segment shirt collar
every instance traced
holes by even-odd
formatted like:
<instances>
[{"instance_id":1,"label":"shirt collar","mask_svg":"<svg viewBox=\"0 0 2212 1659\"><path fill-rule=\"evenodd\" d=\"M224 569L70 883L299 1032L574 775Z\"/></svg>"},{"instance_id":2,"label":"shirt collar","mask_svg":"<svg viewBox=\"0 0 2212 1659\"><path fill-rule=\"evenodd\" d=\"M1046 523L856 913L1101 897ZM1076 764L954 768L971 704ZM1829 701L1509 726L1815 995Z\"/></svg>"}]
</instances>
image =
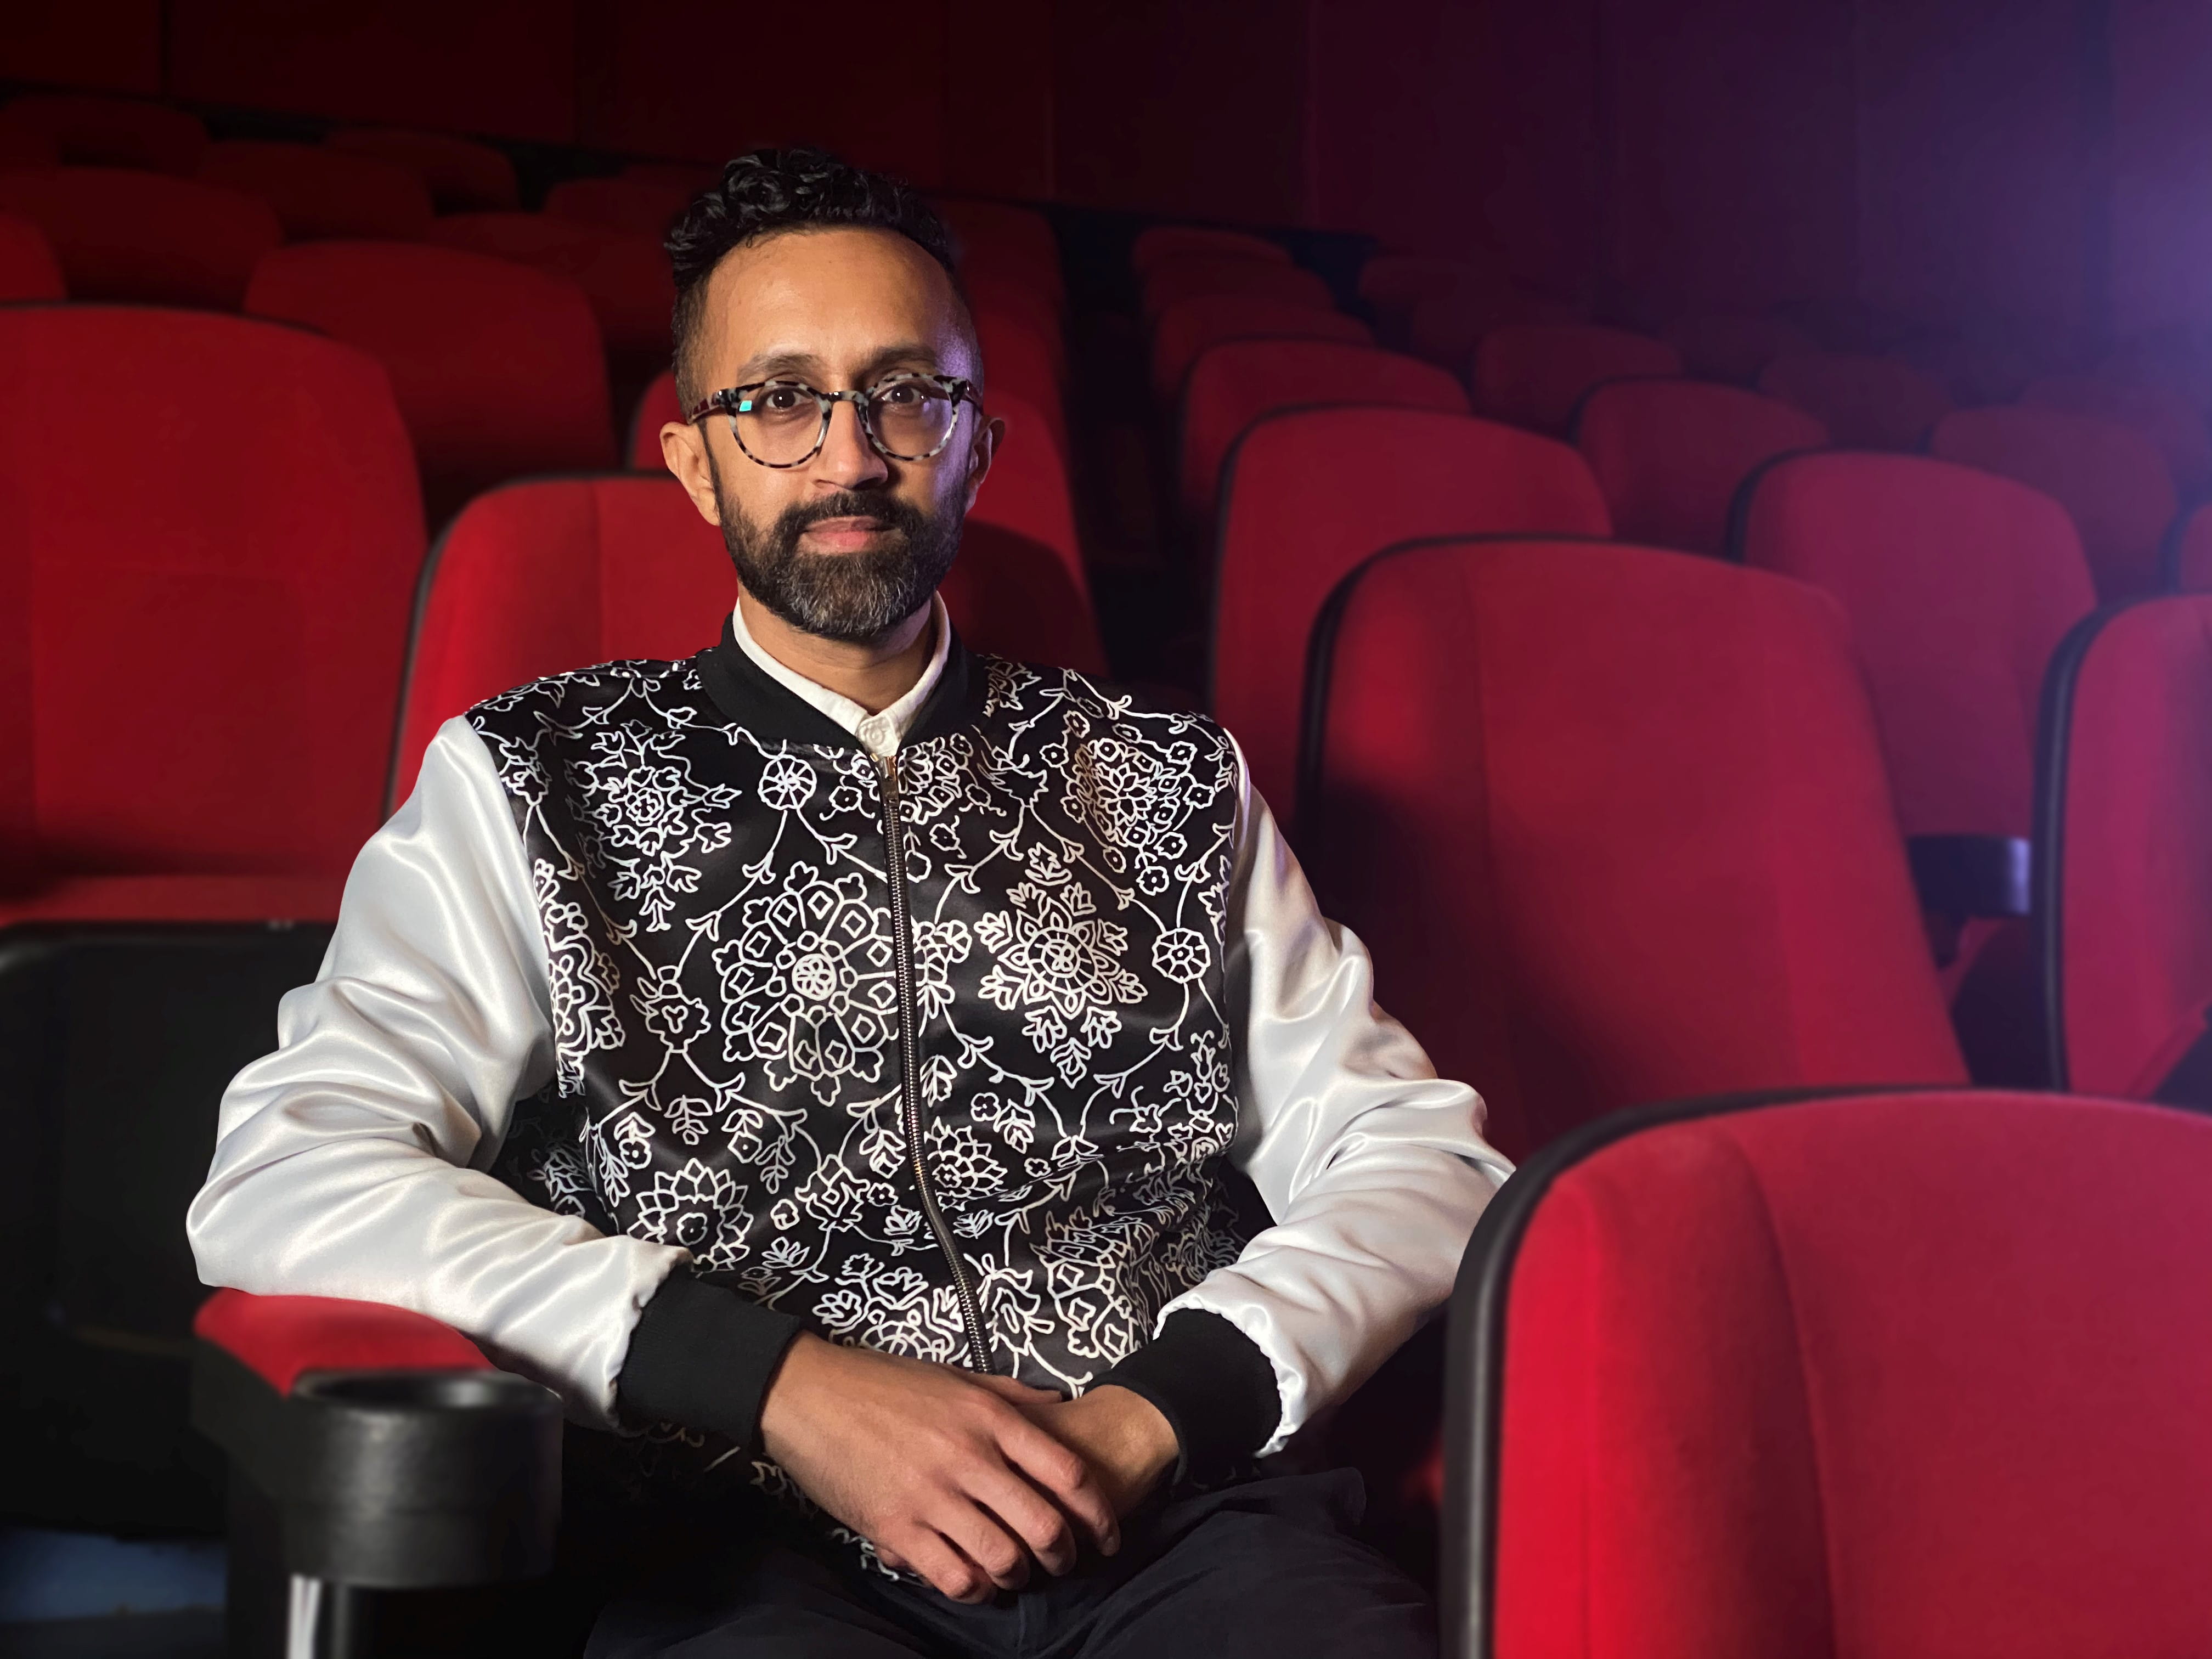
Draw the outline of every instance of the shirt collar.
<instances>
[{"instance_id":1,"label":"shirt collar","mask_svg":"<svg viewBox=\"0 0 2212 1659\"><path fill-rule=\"evenodd\" d=\"M947 661L952 629L941 596L933 595L931 624L935 635L931 657L914 686L893 703L874 714L846 696L799 674L769 653L750 635L740 605L732 608L732 629L734 641L748 659L765 675L851 734L879 762L896 753L915 719L936 687Z\"/></svg>"}]
</instances>

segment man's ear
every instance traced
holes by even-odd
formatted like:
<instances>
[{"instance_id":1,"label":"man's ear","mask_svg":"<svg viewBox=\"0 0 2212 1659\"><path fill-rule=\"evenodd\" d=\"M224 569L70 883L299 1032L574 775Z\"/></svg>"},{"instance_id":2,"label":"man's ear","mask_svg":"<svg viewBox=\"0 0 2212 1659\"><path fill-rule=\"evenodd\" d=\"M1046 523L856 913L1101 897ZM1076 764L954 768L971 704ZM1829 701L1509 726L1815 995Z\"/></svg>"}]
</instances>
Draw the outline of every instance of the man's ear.
<instances>
[{"instance_id":1,"label":"man's ear","mask_svg":"<svg viewBox=\"0 0 2212 1659\"><path fill-rule=\"evenodd\" d=\"M659 434L665 465L685 489L702 518L711 525L720 526L720 507L703 429L696 424L672 422L663 425Z\"/></svg>"},{"instance_id":2,"label":"man's ear","mask_svg":"<svg viewBox=\"0 0 2212 1659\"><path fill-rule=\"evenodd\" d=\"M963 514L973 509L981 485L989 470L1000 444L1004 441L1006 428L1003 418L993 417L978 422L969 450L969 472L964 495Z\"/></svg>"}]
</instances>

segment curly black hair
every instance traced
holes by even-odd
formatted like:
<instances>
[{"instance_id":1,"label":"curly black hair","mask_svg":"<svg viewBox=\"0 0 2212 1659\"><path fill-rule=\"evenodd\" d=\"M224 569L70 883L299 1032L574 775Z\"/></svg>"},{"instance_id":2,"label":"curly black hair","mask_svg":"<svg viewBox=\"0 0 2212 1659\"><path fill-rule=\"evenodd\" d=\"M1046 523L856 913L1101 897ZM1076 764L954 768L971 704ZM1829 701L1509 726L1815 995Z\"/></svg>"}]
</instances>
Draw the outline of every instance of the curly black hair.
<instances>
[{"instance_id":1,"label":"curly black hair","mask_svg":"<svg viewBox=\"0 0 2212 1659\"><path fill-rule=\"evenodd\" d=\"M700 195L672 228L665 245L672 264L677 295L672 319L675 365L680 395L687 406L701 394L687 358L700 321L708 279L726 253L786 230L848 226L882 228L905 236L933 257L958 287L951 234L942 220L911 186L902 180L853 166L819 149L767 149L740 155L726 165L719 183Z\"/></svg>"}]
</instances>

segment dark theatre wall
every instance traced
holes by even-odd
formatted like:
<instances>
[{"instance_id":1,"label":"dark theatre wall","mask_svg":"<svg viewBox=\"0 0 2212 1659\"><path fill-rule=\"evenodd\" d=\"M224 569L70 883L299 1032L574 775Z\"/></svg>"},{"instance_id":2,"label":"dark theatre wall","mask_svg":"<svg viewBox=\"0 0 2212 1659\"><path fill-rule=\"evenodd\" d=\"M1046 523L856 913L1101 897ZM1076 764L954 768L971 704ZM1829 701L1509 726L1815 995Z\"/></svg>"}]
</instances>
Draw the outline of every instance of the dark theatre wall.
<instances>
[{"instance_id":1,"label":"dark theatre wall","mask_svg":"<svg viewBox=\"0 0 2212 1659\"><path fill-rule=\"evenodd\" d=\"M665 0L18 0L0 9L0 76L708 159L757 139L815 137L944 187L1205 216L1366 229L1397 246L1457 254L1498 248L1527 281L1630 311L1858 298L1948 320L1988 310L2069 325L2212 320L2212 9L2199 0L854 0L833 9Z\"/></svg>"}]
</instances>

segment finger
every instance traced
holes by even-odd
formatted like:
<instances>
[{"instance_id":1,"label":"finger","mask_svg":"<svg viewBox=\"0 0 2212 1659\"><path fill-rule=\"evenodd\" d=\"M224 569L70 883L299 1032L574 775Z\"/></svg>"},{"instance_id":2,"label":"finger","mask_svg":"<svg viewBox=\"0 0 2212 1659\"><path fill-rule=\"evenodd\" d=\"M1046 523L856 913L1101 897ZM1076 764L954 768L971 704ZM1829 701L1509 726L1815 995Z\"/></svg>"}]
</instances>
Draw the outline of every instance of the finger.
<instances>
[{"instance_id":1,"label":"finger","mask_svg":"<svg viewBox=\"0 0 2212 1659\"><path fill-rule=\"evenodd\" d=\"M947 1540L926 1526L917 1526L902 1534L896 1551L908 1565L951 1601L972 1604L988 1599L992 1587L988 1577L978 1566Z\"/></svg>"},{"instance_id":2,"label":"finger","mask_svg":"<svg viewBox=\"0 0 2212 1659\"><path fill-rule=\"evenodd\" d=\"M900 1571L911 1570L908 1562L894 1550L881 1544L876 1544L874 1551L876 1557L879 1563L890 1571Z\"/></svg>"},{"instance_id":3,"label":"finger","mask_svg":"<svg viewBox=\"0 0 2212 1659\"><path fill-rule=\"evenodd\" d=\"M1065 1514L1034 1486L1010 1468L983 1473L969 1488L970 1495L1023 1544L1037 1562L1055 1577L1064 1575L1076 1564L1077 1543Z\"/></svg>"},{"instance_id":4,"label":"finger","mask_svg":"<svg viewBox=\"0 0 2212 1659\"><path fill-rule=\"evenodd\" d=\"M1045 1490L1088 1534L1103 1553L1112 1555L1119 1547L1118 1516L1083 1456L1018 1413L1004 1425L998 1437L1001 1451L1007 1462Z\"/></svg>"},{"instance_id":5,"label":"finger","mask_svg":"<svg viewBox=\"0 0 2212 1659\"><path fill-rule=\"evenodd\" d=\"M1028 1581L1030 1558L1020 1540L991 1513L972 1501L957 1498L942 1513L927 1517L950 1544L961 1552L1000 1589L1019 1590Z\"/></svg>"}]
</instances>

